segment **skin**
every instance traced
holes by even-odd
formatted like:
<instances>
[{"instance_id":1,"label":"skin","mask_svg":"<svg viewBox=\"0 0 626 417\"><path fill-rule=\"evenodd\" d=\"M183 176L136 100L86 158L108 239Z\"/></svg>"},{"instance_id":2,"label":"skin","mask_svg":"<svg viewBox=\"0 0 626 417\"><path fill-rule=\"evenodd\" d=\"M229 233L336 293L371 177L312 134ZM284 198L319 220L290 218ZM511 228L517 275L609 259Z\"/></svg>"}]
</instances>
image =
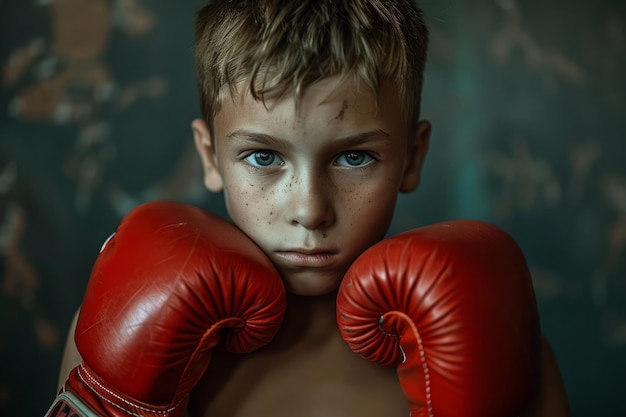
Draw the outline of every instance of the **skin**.
<instances>
[{"instance_id":1,"label":"skin","mask_svg":"<svg viewBox=\"0 0 626 417\"><path fill-rule=\"evenodd\" d=\"M430 136L430 124L423 121L412 127L406 120L395 87L385 82L377 95L365 88L337 78L330 78L310 86L298 102L292 96L266 97L265 102L256 101L243 88L240 94L227 98L215 118L213 135L202 120L192 121L195 143L204 166L204 183L209 190L223 193L231 220L258 244L277 267L288 289L287 315L280 332L270 345L252 354L234 355L216 350L205 377L192 392L189 408L191 416L310 415L339 416L407 416L408 409L394 370L369 363L350 351L338 332L335 315L335 295L346 269L360 253L384 236L391 220L398 193L414 191L418 186ZM565 392L554 355L544 337L542 344L542 376L535 399L524 416L569 416ZM80 359L73 343L68 342L61 380Z\"/></svg>"},{"instance_id":2,"label":"skin","mask_svg":"<svg viewBox=\"0 0 626 417\"><path fill-rule=\"evenodd\" d=\"M335 316L335 293L347 269L362 252L384 236L392 219L398 193L412 191L417 188L429 141L430 123L422 122L410 130L394 86L385 82L377 95L369 89L339 78L328 78L310 86L298 102L293 96L269 97L263 102L255 100L246 90L224 102L214 121L213 136L203 121L197 120L192 124L196 145L205 169L205 185L213 192L223 192L228 212L233 222L261 247L278 269L289 292L287 317L276 340L265 349L244 357L218 353L206 375L212 375L195 388L190 407L191 415L246 415L406 416L407 407L393 370L364 361L349 350L338 332ZM251 380L249 375L270 375L266 378Z\"/></svg>"},{"instance_id":3,"label":"skin","mask_svg":"<svg viewBox=\"0 0 626 417\"><path fill-rule=\"evenodd\" d=\"M336 289L350 264L368 247L383 238L390 224L398 193L413 191L419 184L421 170L428 147L430 123L420 122L415 129L410 129L391 83L384 83L377 98L371 90L337 78L328 78L308 88L299 102L292 96L266 99L265 103L256 100L246 91L225 101L214 121L214 137L202 120L195 120L192 125L197 148L205 168L205 185L213 192L223 191L227 209L232 221L262 248L279 270L289 291L301 295L321 295Z\"/></svg>"}]
</instances>

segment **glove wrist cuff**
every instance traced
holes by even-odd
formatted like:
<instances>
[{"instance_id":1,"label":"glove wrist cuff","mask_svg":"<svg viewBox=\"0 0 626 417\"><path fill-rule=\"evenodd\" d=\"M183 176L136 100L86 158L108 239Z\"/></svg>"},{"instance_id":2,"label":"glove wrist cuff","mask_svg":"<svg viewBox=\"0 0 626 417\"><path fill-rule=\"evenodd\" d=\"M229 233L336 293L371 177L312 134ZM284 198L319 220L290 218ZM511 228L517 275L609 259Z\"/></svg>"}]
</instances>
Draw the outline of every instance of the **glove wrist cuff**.
<instances>
[{"instance_id":1,"label":"glove wrist cuff","mask_svg":"<svg viewBox=\"0 0 626 417\"><path fill-rule=\"evenodd\" d=\"M89 417L99 417L91 409L80 400L77 396L70 392L61 392L57 397L45 415L45 417L59 417L66 416Z\"/></svg>"},{"instance_id":2,"label":"glove wrist cuff","mask_svg":"<svg viewBox=\"0 0 626 417\"><path fill-rule=\"evenodd\" d=\"M175 417L184 415L184 404L186 399L175 405L167 404L162 406L149 404L131 399L111 387L94 372L87 364L84 362L73 370L66 385L67 390L85 399L89 406L102 415L121 416L154 417ZM83 417L89 417L100 415L91 413Z\"/></svg>"}]
</instances>

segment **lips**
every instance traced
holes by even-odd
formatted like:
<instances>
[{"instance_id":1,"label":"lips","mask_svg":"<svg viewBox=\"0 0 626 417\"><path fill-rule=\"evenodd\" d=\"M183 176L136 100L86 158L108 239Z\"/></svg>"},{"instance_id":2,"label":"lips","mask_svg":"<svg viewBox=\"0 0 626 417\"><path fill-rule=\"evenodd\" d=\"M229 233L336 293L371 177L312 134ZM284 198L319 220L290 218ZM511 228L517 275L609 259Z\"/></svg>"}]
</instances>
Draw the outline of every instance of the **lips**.
<instances>
[{"instance_id":1,"label":"lips","mask_svg":"<svg viewBox=\"0 0 626 417\"><path fill-rule=\"evenodd\" d=\"M290 249L292 250L279 251L275 252L276 257L283 263L290 267L311 268L327 268L333 266L337 261L337 252L329 250L314 250L314 251L299 249Z\"/></svg>"}]
</instances>

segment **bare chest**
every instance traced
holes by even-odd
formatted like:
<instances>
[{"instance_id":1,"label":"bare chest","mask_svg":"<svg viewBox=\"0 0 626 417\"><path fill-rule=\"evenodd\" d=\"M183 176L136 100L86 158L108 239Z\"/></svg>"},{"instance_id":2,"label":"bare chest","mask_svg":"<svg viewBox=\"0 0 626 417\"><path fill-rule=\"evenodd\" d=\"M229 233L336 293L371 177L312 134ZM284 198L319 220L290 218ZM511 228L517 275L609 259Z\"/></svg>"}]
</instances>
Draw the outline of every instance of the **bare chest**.
<instances>
[{"instance_id":1,"label":"bare chest","mask_svg":"<svg viewBox=\"0 0 626 417\"><path fill-rule=\"evenodd\" d=\"M343 417L358 415L362 417L406 417L408 409L397 380L396 370L369 363L353 353L343 344L328 343L318 346L295 347L290 349L269 349L249 355L231 355L219 354L214 357L205 378L194 390L190 404L190 417L255 417L264 416L281 417L306 416Z\"/></svg>"}]
</instances>

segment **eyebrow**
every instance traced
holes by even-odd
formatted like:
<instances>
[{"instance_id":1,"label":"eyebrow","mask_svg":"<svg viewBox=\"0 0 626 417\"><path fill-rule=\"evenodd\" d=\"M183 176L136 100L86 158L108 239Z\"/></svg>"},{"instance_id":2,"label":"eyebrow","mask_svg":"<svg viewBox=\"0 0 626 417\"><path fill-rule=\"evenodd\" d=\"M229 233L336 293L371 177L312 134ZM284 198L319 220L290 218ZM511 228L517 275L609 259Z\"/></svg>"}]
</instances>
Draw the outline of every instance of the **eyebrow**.
<instances>
[{"instance_id":1,"label":"eyebrow","mask_svg":"<svg viewBox=\"0 0 626 417\"><path fill-rule=\"evenodd\" d=\"M289 146L292 144L284 139L266 134L243 129L239 129L226 135L226 139L242 140L253 141L268 146ZM377 141L387 141L391 140L391 135L383 130L379 129L376 129L371 131L363 132L348 136L339 138L335 142L344 146L351 146L360 145L368 142Z\"/></svg>"}]
</instances>

